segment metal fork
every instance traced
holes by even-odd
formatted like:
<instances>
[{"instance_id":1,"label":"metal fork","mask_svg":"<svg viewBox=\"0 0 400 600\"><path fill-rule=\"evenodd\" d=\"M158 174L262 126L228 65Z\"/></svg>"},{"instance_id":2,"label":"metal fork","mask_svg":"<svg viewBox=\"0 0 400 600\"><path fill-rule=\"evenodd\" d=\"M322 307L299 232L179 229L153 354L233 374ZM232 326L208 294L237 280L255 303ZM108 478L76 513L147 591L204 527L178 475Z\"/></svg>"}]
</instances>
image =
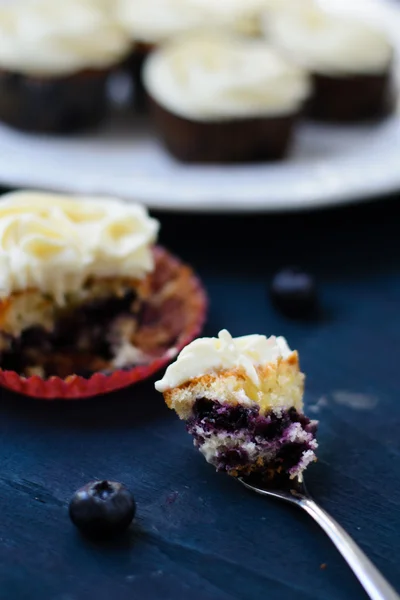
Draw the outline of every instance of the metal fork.
<instances>
[{"instance_id":1,"label":"metal fork","mask_svg":"<svg viewBox=\"0 0 400 600\"><path fill-rule=\"evenodd\" d=\"M358 546L339 524L311 498L304 483L298 480L288 480L278 489L266 487L261 487L248 479L239 478L238 480L248 489L261 495L280 499L295 505L306 511L320 526L328 536L351 568L366 592L372 600L400 600L400 597Z\"/></svg>"}]
</instances>

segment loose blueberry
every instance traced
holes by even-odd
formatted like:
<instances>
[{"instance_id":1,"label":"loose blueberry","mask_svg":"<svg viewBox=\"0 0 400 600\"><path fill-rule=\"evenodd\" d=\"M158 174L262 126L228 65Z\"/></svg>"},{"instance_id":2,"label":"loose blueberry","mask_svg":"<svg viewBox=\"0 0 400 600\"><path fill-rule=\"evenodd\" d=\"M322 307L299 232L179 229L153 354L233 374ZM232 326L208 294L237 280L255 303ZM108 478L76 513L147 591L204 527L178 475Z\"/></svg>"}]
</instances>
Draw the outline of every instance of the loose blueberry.
<instances>
[{"instance_id":1,"label":"loose blueberry","mask_svg":"<svg viewBox=\"0 0 400 600\"><path fill-rule=\"evenodd\" d=\"M72 521L84 534L93 537L111 537L120 534L128 528L134 518L136 510L136 505L132 494L125 486L118 482L104 481L93 481L78 490L71 499L69 506L69 514Z\"/></svg>"},{"instance_id":2,"label":"loose blueberry","mask_svg":"<svg viewBox=\"0 0 400 600\"><path fill-rule=\"evenodd\" d=\"M270 292L272 301L275 307L286 316L294 318L309 317L315 312L317 305L317 291L314 278L309 274L297 268L290 268L281 271L275 275L272 281Z\"/></svg>"}]
</instances>

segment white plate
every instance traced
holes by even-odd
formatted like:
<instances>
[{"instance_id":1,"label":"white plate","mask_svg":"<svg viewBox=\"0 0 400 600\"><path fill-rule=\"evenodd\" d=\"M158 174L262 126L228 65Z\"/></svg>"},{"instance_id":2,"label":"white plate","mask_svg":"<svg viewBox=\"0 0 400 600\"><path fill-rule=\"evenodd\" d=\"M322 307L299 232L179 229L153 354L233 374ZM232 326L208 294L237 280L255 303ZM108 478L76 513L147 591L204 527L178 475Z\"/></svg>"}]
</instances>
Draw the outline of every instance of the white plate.
<instances>
[{"instance_id":1,"label":"white plate","mask_svg":"<svg viewBox=\"0 0 400 600\"><path fill-rule=\"evenodd\" d=\"M297 210L334 205L363 200L400 189L400 109L395 116L377 126L349 127L334 127L302 125L291 158L280 164L262 164L230 167L212 166L187 166L179 164L169 157L152 133L149 122L120 114L104 128L93 134L75 137L48 137L22 134L0 125L0 181L5 185L13 187L33 187L88 194L94 193L115 195L143 202L151 208L164 210L236 212ZM388 28L400 54L400 2L396 0L353 0L351 7ZM348 6L348 0L334 0Z\"/></svg>"}]
</instances>

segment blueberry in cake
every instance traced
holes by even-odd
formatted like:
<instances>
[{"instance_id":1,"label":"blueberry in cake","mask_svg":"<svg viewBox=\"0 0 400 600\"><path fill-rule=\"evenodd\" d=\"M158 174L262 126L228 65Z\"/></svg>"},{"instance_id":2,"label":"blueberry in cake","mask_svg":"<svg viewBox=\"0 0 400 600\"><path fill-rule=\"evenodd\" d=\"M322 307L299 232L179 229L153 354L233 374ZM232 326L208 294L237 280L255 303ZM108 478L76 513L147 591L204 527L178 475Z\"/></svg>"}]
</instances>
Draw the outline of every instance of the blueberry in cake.
<instances>
[{"instance_id":1,"label":"blueberry in cake","mask_svg":"<svg viewBox=\"0 0 400 600\"><path fill-rule=\"evenodd\" d=\"M117 199L72 197L36 192L23 191L4 195L0 201L0 370L13 371L22 376L38 375L44 379L54 376L64 378L74 374L89 377L98 371L106 373L150 363L178 345L183 332L190 330L198 316L199 295L195 291L192 270L171 257L166 251L154 246L160 224L141 205L123 202Z\"/></svg>"},{"instance_id":2,"label":"blueberry in cake","mask_svg":"<svg viewBox=\"0 0 400 600\"><path fill-rule=\"evenodd\" d=\"M269 480L279 476L300 477L308 465L316 459L317 442L315 437L318 424L304 415L303 408L304 375L300 371L297 351L291 351L283 337L255 335L234 338L224 329L217 338L199 338L183 349L175 363L169 366L163 378L155 384L157 390L163 393L167 405L176 411L179 417L186 421L188 432L194 437L194 444L217 470L236 476L256 475Z\"/></svg>"}]
</instances>

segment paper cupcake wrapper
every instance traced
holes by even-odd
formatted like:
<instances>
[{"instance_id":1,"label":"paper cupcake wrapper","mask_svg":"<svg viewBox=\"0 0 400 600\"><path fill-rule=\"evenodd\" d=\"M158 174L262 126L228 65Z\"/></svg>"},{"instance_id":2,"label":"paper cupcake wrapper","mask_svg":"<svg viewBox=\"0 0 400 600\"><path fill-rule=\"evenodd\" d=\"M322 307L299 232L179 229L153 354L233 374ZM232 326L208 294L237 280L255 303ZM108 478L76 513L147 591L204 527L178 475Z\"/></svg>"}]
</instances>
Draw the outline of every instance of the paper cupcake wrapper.
<instances>
[{"instance_id":1,"label":"paper cupcake wrapper","mask_svg":"<svg viewBox=\"0 0 400 600\"><path fill-rule=\"evenodd\" d=\"M88 398L123 389L135 383L145 380L170 363L186 345L199 336L205 321L208 303L205 291L199 279L193 273L190 278L188 293L191 299L190 306L191 313L189 322L180 335L176 344L161 356L150 363L123 370L116 370L109 374L99 372L94 374L89 379L73 374L64 379L54 376L47 379L43 379L36 375L29 377L24 377L13 371L4 371L0 369L0 386L17 393L34 398L49 400L63 399L68 400ZM164 249L157 247L155 251L156 256L173 265L186 269L187 267Z\"/></svg>"}]
</instances>

